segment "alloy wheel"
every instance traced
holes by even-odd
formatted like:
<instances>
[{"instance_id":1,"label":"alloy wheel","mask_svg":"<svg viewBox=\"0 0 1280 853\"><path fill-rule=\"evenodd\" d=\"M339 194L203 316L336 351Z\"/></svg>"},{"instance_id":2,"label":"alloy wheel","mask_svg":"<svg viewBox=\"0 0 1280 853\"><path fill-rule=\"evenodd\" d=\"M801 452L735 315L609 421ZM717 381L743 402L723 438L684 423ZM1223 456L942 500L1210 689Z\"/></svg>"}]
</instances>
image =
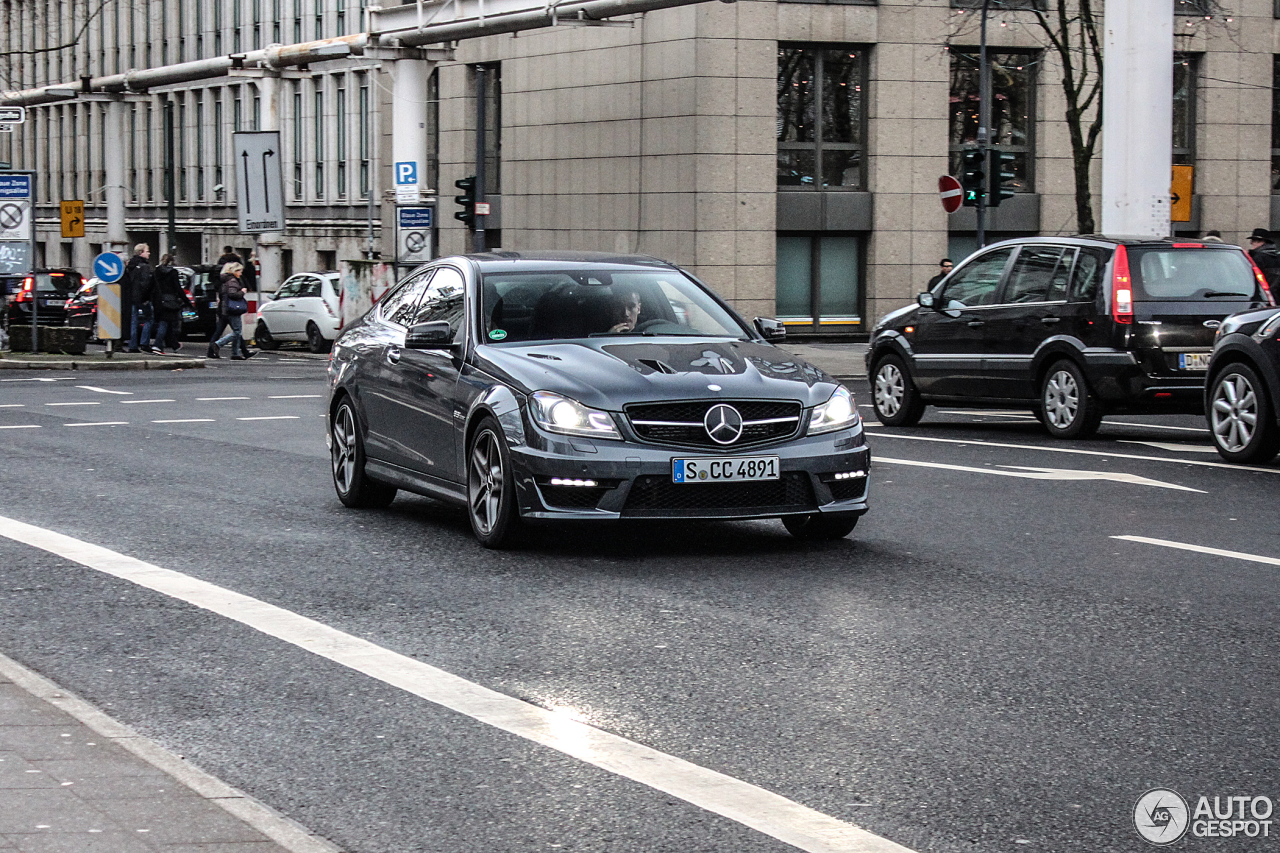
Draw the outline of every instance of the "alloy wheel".
<instances>
[{"instance_id":1,"label":"alloy wheel","mask_svg":"<svg viewBox=\"0 0 1280 853\"><path fill-rule=\"evenodd\" d=\"M874 396L877 411L888 417L892 417L898 413L902 407L905 395L905 384L903 376L897 366L892 363L887 363L880 366L876 374Z\"/></svg>"},{"instance_id":2,"label":"alloy wheel","mask_svg":"<svg viewBox=\"0 0 1280 853\"><path fill-rule=\"evenodd\" d=\"M333 440L331 454L335 483L342 494L350 494L354 480L356 465L356 434L354 417L349 405L342 405L335 416L332 431Z\"/></svg>"},{"instance_id":3,"label":"alloy wheel","mask_svg":"<svg viewBox=\"0 0 1280 853\"><path fill-rule=\"evenodd\" d=\"M1238 373L1232 373L1221 380L1217 385L1211 407L1211 424L1215 439L1222 448L1233 453L1242 451L1253 439L1258 424L1259 400L1251 383L1246 377Z\"/></svg>"},{"instance_id":4,"label":"alloy wheel","mask_svg":"<svg viewBox=\"0 0 1280 853\"><path fill-rule=\"evenodd\" d=\"M1058 429L1065 429L1073 423L1079 410L1080 402L1080 390L1074 376L1068 370L1058 370L1051 375L1046 383L1043 403L1044 413L1050 424Z\"/></svg>"},{"instance_id":5,"label":"alloy wheel","mask_svg":"<svg viewBox=\"0 0 1280 853\"><path fill-rule=\"evenodd\" d=\"M502 458L497 438L492 431L486 429L480 433L472 449L469 482L469 508L476 528L483 534L491 533L498 523L501 506L504 476Z\"/></svg>"}]
</instances>

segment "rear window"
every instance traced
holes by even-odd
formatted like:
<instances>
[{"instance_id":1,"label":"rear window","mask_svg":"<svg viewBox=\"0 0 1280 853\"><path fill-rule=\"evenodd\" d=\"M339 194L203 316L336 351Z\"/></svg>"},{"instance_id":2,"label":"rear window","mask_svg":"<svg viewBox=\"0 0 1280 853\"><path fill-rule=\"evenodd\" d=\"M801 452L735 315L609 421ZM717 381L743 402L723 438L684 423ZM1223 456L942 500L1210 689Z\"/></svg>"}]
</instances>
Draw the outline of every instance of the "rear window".
<instances>
[{"instance_id":1,"label":"rear window","mask_svg":"<svg viewBox=\"0 0 1280 853\"><path fill-rule=\"evenodd\" d=\"M1169 248L1149 249L1131 248L1128 253L1135 301L1229 299L1250 300L1261 298L1252 267L1243 252L1217 249Z\"/></svg>"},{"instance_id":2,"label":"rear window","mask_svg":"<svg viewBox=\"0 0 1280 853\"><path fill-rule=\"evenodd\" d=\"M37 292L49 292L67 294L73 293L81 285L81 278L77 275L66 275L59 273L35 273Z\"/></svg>"}]
</instances>

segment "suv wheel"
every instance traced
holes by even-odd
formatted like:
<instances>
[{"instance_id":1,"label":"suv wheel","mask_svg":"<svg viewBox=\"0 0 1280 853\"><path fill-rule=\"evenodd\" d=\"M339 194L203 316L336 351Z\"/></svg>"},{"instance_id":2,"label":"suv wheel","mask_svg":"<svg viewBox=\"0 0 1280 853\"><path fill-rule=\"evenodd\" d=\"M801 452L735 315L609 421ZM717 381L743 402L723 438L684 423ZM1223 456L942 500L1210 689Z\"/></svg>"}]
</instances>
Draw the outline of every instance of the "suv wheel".
<instances>
[{"instance_id":1,"label":"suv wheel","mask_svg":"<svg viewBox=\"0 0 1280 853\"><path fill-rule=\"evenodd\" d=\"M1265 386L1253 369L1243 364L1231 364L1216 377L1212 387L1208 416L1212 440L1219 454L1228 461L1246 463L1270 461L1280 449L1280 432L1277 428L1272 403L1267 399Z\"/></svg>"},{"instance_id":2,"label":"suv wheel","mask_svg":"<svg viewBox=\"0 0 1280 853\"><path fill-rule=\"evenodd\" d=\"M872 385L873 407L879 422L889 426L912 426L919 422L926 408L919 395L901 359L894 354L882 359L876 366Z\"/></svg>"},{"instance_id":3,"label":"suv wheel","mask_svg":"<svg viewBox=\"0 0 1280 853\"><path fill-rule=\"evenodd\" d=\"M1037 414L1049 433L1055 437L1067 439L1091 437L1097 430L1102 420L1101 406L1091 392L1080 369L1074 362L1062 360L1053 364L1046 373L1042 381Z\"/></svg>"}]
</instances>

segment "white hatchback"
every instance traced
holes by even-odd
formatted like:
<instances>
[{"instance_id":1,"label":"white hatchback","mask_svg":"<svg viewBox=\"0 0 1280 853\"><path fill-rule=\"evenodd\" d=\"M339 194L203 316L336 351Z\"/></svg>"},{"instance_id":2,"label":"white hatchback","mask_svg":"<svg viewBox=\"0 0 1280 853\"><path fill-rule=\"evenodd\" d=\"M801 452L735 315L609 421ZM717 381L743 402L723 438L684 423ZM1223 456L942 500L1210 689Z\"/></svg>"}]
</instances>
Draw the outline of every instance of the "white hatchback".
<instances>
[{"instance_id":1,"label":"white hatchback","mask_svg":"<svg viewBox=\"0 0 1280 853\"><path fill-rule=\"evenodd\" d=\"M267 301L259 307L254 337L258 347L268 350L276 349L281 342L294 341L306 342L311 353L324 353L329 351L340 330L339 274L335 272L308 272L296 274L287 279L273 295L266 295Z\"/></svg>"}]
</instances>

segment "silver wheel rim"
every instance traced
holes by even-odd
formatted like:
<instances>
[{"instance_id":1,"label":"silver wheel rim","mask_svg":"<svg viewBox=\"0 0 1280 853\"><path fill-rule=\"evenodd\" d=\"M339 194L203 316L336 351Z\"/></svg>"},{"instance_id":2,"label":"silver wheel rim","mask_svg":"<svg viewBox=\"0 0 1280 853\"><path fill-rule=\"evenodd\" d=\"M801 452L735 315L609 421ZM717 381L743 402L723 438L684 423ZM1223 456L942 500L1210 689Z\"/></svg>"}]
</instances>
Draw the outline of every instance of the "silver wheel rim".
<instances>
[{"instance_id":1,"label":"silver wheel rim","mask_svg":"<svg viewBox=\"0 0 1280 853\"><path fill-rule=\"evenodd\" d=\"M1238 373L1232 373L1220 380L1216 387L1211 407L1211 423L1214 439L1221 448L1229 452L1241 452L1252 440L1257 430L1259 401L1254 388L1247 378Z\"/></svg>"},{"instance_id":2,"label":"silver wheel rim","mask_svg":"<svg viewBox=\"0 0 1280 853\"><path fill-rule=\"evenodd\" d=\"M890 363L881 366L876 375L874 398L877 411L888 417L893 417L901 410L905 395L905 382L901 372L894 364Z\"/></svg>"},{"instance_id":3,"label":"silver wheel rim","mask_svg":"<svg viewBox=\"0 0 1280 853\"><path fill-rule=\"evenodd\" d=\"M478 436L471 452L469 484L469 506L471 517L478 531L487 535L492 531L498 522L503 486L502 460L497 438L492 431L486 429Z\"/></svg>"},{"instance_id":4,"label":"silver wheel rim","mask_svg":"<svg viewBox=\"0 0 1280 853\"><path fill-rule=\"evenodd\" d=\"M1076 418L1079 408L1080 397L1079 388L1074 376L1068 370L1058 370L1051 375L1046 383L1043 404L1046 417L1050 424L1059 429L1069 428Z\"/></svg>"},{"instance_id":5,"label":"silver wheel rim","mask_svg":"<svg viewBox=\"0 0 1280 853\"><path fill-rule=\"evenodd\" d=\"M356 444L357 440L354 417L350 407L342 404L335 416L332 429L333 437L331 454L335 484L342 495L350 493L355 474L356 462Z\"/></svg>"}]
</instances>

